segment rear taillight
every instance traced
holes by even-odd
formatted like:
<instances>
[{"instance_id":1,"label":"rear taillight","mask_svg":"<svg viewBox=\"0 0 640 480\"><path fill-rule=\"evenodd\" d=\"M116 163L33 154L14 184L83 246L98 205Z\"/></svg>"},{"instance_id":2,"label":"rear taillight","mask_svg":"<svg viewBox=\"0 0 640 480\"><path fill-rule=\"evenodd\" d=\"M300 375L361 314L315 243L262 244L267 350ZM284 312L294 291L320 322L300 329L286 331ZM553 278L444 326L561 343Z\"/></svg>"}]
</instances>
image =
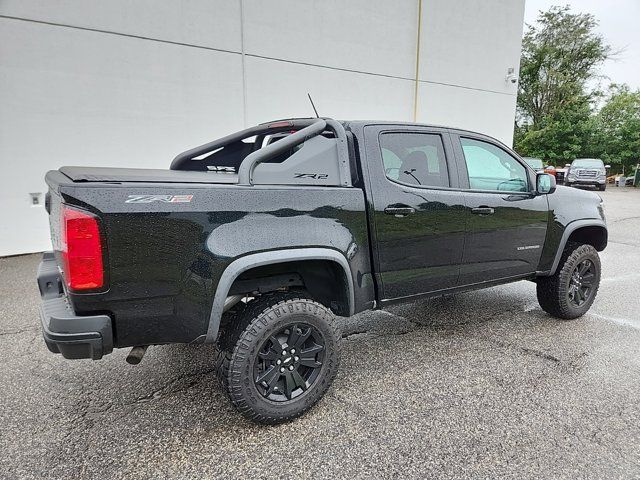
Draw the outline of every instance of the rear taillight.
<instances>
[{"instance_id":1,"label":"rear taillight","mask_svg":"<svg viewBox=\"0 0 640 480\"><path fill-rule=\"evenodd\" d=\"M68 287L73 291L96 289L103 287L104 283L103 260L99 226L97 218L90 213L73 209L67 206L62 206L62 252L64 276Z\"/></svg>"}]
</instances>

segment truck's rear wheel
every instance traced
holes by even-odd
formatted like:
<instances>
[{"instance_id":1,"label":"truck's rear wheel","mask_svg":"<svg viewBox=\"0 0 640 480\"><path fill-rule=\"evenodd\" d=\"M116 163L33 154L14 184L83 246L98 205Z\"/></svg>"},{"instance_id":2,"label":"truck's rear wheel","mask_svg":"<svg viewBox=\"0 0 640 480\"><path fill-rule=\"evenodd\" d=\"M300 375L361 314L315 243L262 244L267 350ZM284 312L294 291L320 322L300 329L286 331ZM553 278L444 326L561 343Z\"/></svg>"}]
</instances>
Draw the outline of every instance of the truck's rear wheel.
<instances>
[{"instance_id":1,"label":"truck's rear wheel","mask_svg":"<svg viewBox=\"0 0 640 480\"><path fill-rule=\"evenodd\" d=\"M266 295L249 303L236 317L229 330L220 341L221 355L219 362L219 374L226 392L237 409L253 421L271 424L287 421L300 415L312 407L327 391L337 373L341 335L332 312L322 305L308 298L303 294L290 293Z\"/></svg>"},{"instance_id":2,"label":"truck's rear wheel","mask_svg":"<svg viewBox=\"0 0 640 480\"><path fill-rule=\"evenodd\" d=\"M543 310L555 317L562 319L575 319L585 314L594 302L599 286L601 271L601 266L598 254L594 246L569 242L565 248L562 257L555 274L548 277L541 277L537 279L537 295L538 301Z\"/></svg>"}]
</instances>

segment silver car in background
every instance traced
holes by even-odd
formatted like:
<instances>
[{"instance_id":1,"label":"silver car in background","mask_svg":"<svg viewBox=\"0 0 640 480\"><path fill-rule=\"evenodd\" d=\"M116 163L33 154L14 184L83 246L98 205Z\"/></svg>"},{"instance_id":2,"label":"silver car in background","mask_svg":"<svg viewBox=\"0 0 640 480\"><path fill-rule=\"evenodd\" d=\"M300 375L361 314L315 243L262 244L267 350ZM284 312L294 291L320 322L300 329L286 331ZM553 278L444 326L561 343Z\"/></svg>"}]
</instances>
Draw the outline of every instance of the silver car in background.
<instances>
[{"instance_id":1,"label":"silver car in background","mask_svg":"<svg viewBox=\"0 0 640 480\"><path fill-rule=\"evenodd\" d=\"M603 192L606 188L606 170L609 166L605 166L602 160L598 159L583 158L579 159L575 159L570 165L566 173L564 185L569 186L593 186Z\"/></svg>"}]
</instances>

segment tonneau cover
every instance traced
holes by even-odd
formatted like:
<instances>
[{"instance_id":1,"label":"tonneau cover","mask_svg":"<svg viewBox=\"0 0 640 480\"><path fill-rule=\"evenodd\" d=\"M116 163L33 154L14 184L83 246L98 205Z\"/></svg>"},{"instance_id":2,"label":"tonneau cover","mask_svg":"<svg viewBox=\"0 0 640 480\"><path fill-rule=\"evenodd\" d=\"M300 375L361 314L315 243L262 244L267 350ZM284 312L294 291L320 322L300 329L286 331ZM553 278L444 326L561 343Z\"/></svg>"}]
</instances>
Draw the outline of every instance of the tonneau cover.
<instances>
[{"instance_id":1,"label":"tonneau cover","mask_svg":"<svg viewBox=\"0 0 640 480\"><path fill-rule=\"evenodd\" d=\"M152 183L200 183L235 184L238 180L237 174L217 172L189 171L182 171L163 169L108 168L106 167L96 167L64 166L58 170L75 182L129 182Z\"/></svg>"}]
</instances>

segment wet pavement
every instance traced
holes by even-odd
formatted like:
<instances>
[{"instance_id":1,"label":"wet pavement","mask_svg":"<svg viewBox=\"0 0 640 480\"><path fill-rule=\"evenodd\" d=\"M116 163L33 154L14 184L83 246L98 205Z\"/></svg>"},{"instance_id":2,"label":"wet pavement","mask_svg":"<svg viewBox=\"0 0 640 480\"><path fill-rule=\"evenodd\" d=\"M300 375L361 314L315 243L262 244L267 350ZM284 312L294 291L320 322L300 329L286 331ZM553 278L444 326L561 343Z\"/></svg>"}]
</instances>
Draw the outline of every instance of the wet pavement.
<instances>
[{"instance_id":1,"label":"wet pavement","mask_svg":"<svg viewBox=\"0 0 640 480\"><path fill-rule=\"evenodd\" d=\"M640 478L640 190L610 188L603 195L610 229L609 248L602 254L603 281L592 312L575 321L557 321L539 310L533 282L524 282L397 307L387 312L369 312L345 321L342 363L335 385L312 411L291 423L274 427L255 426L236 413L222 393L214 373L214 351L211 347L175 345L151 348L139 366L125 364L126 350L119 350L99 361L68 361L48 352L41 338L37 311L39 298L34 280L39 254L0 259L0 478L380 478L471 477Z\"/></svg>"}]
</instances>

